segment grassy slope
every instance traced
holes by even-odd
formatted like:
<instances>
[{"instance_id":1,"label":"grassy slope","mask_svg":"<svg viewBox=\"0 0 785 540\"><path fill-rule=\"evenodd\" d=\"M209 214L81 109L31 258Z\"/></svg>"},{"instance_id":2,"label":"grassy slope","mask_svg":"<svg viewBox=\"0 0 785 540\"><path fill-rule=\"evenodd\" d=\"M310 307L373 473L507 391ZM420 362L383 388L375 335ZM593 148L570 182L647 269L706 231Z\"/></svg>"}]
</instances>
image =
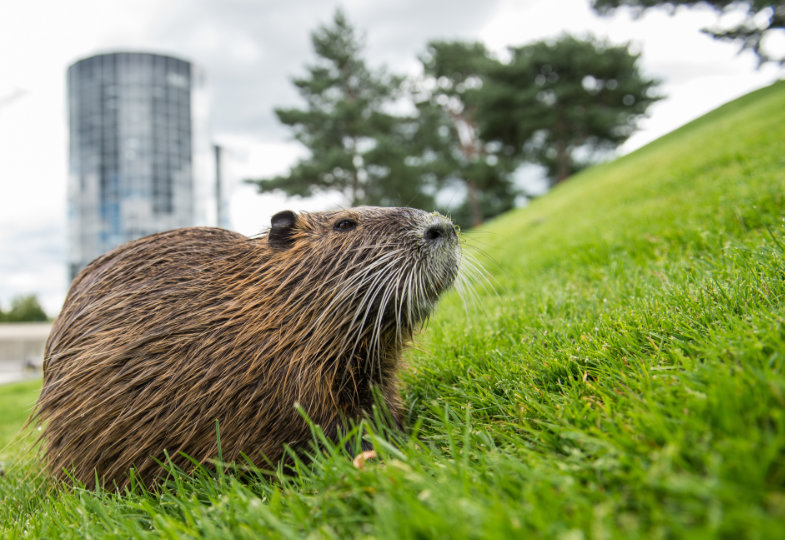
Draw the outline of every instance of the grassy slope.
<instances>
[{"instance_id":1,"label":"grassy slope","mask_svg":"<svg viewBox=\"0 0 785 540\"><path fill-rule=\"evenodd\" d=\"M585 172L524 210L507 214L472 234L469 241L490 255L485 265L496 281L497 294L485 292L467 317L457 296L446 298L414 352L403 378L414 434L395 447L379 442L384 464L354 470L348 456L333 448L297 477L243 484L229 477L178 482L171 492L158 496L135 493L122 497L78 491L48 496L43 480L26 478L36 465L16 464L0 482L0 535L65 536L278 536L471 537L484 536L603 537L716 536L767 538L785 535L785 201L785 82L735 101L631 155ZM10 402L21 408L35 398L34 388L29 385L0 393L0 413Z\"/></svg>"}]
</instances>

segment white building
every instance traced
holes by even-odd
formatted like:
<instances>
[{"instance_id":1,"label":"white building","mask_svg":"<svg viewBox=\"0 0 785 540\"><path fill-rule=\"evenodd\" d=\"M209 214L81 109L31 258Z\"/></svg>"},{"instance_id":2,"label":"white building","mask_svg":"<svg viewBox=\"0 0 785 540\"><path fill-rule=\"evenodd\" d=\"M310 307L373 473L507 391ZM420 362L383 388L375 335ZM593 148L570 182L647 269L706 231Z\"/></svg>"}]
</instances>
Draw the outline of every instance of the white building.
<instances>
[{"instance_id":1,"label":"white building","mask_svg":"<svg viewBox=\"0 0 785 540\"><path fill-rule=\"evenodd\" d=\"M134 52L98 54L78 61L68 69L69 150L68 219L69 248L68 257L70 280L90 261L123 242L164 230L180 227L206 224L211 220L207 213L215 208L209 187L211 172L211 150L206 130L206 102L203 73L188 61L164 55Z\"/></svg>"}]
</instances>

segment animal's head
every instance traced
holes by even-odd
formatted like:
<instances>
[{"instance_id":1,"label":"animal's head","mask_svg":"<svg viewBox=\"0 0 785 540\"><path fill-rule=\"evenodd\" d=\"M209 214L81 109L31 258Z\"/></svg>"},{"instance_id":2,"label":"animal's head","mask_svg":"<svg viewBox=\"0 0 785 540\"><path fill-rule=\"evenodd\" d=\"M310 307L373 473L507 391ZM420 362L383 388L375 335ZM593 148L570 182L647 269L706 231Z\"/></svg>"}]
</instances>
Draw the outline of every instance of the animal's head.
<instances>
[{"instance_id":1,"label":"animal's head","mask_svg":"<svg viewBox=\"0 0 785 540\"><path fill-rule=\"evenodd\" d=\"M411 330L427 317L441 294L451 286L457 275L461 254L458 232L450 220L438 214L410 208L357 207L342 210L297 214L287 210L274 215L266 238L275 258L297 258L304 279L317 273L320 283L328 283L332 303L339 302L356 311L355 317L362 319L370 316L392 318L398 327Z\"/></svg>"}]
</instances>

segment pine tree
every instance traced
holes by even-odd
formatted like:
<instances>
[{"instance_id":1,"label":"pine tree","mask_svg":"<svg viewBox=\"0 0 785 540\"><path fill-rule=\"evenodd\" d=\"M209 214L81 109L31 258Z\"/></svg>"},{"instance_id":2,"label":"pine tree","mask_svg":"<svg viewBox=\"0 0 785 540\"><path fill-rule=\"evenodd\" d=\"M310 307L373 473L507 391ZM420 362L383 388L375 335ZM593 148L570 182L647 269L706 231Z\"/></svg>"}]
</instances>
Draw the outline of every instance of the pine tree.
<instances>
[{"instance_id":1,"label":"pine tree","mask_svg":"<svg viewBox=\"0 0 785 540\"><path fill-rule=\"evenodd\" d=\"M309 149L309 156L296 163L287 174L267 179L248 180L257 184L260 191L281 191L289 195L308 196L327 191L338 191L344 194L351 206L366 204L432 206L433 200L417 182L415 170L407 165L405 152L410 119L398 117L386 112L401 94L403 78L370 70L362 57L363 39L339 9L331 24L322 26L311 34L311 40L317 60L306 68L307 75L292 80L306 104L305 108L275 108L278 119L293 130L295 139Z\"/></svg>"},{"instance_id":2,"label":"pine tree","mask_svg":"<svg viewBox=\"0 0 785 540\"><path fill-rule=\"evenodd\" d=\"M630 52L628 45L617 46L592 39L582 40L566 35L554 41L542 41L511 49L513 59L489 72L480 102L481 134L484 138L501 142L511 154L544 166L552 183L561 182L582 167L578 153L589 155L611 150L627 139L635 130L636 122L659 97L653 93L659 81L642 76L638 66L639 55Z\"/></svg>"},{"instance_id":3,"label":"pine tree","mask_svg":"<svg viewBox=\"0 0 785 540\"><path fill-rule=\"evenodd\" d=\"M592 0L591 5L598 13L606 14L621 6L632 8L638 14L649 8L662 6L674 11L679 7L709 6L720 14L735 11L744 10L744 20L734 25L727 27L706 28L702 31L716 39L739 42L742 50L752 50L758 59L759 65L771 61L785 64L785 56L773 57L768 54L763 45L764 38L773 32L785 30L785 2L770 0Z\"/></svg>"},{"instance_id":4,"label":"pine tree","mask_svg":"<svg viewBox=\"0 0 785 540\"><path fill-rule=\"evenodd\" d=\"M476 94L483 87L485 75L497 62L491 58L485 46L481 43L434 41L428 44L426 51L420 58L423 68L423 77L414 94L419 116L417 137L420 145L420 166L424 176L434 178L433 182L441 188L454 182L466 188L466 199L461 207L452 210L455 219L477 225L485 219L506 211L513 206L515 195L510 177L512 163L479 137Z\"/></svg>"}]
</instances>

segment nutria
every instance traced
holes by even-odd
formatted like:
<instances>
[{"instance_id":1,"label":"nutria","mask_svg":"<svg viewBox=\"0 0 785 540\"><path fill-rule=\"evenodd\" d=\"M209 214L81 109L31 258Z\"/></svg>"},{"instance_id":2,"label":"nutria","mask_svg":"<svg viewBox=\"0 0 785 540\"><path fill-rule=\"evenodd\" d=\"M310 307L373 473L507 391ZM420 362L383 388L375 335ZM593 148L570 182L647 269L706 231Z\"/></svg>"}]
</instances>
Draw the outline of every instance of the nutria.
<instances>
[{"instance_id":1,"label":"nutria","mask_svg":"<svg viewBox=\"0 0 785 540\"><path fill-rule=\"evenodd\" d=\"M401 422L402 410L395 375L401 351L432 310L440 294L453 285L462 251L453 223L440 215L409 208L360 207L337 211L296 214L288 210L274 215L269 230L255 238L216 228L186 228L156 234L123 244L92 262L76 276L45 346L43 388L33 416L42 428L44 459L53 477L72 478L92 488L97 478L106 486L126 487L130 468L148 485L156 485L165 472L157 462L169 455L174 464L186 470L193 468L188 456L203 464L217 457L216 422L219 427L223 461L232 462L243 457L281 461L285 444L296 449L310 443L312 435L296 404L333 439L346 421L366 416L378 393L395 422Z\"/></svg>"}]
</instances>

